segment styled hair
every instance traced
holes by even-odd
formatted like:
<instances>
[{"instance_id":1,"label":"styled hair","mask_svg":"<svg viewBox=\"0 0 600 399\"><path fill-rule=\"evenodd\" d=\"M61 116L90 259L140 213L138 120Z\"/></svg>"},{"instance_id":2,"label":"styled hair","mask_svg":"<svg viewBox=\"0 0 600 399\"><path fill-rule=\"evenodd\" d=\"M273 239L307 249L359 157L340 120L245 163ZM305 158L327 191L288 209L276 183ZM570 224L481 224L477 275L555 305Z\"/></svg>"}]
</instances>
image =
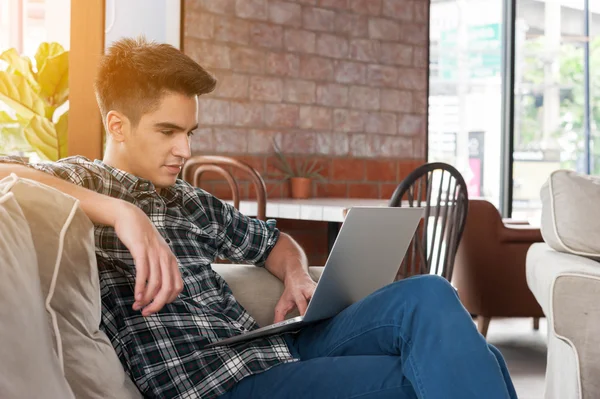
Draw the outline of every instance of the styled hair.
<instances>
[{"instance_id":1,"label":"styled hair","mask_svg":"<svg viewBox=\"0 0 600 399\"><path fill-rule=\"evenodd\" d=\"M94 87L97 101L104 122L108 111L113 110L121 112L136 126L143 115L154 110L158 106L163 95L169 92L173 92L193 96L205 94L214 90L216 83L215 78L195 61L173 46L149 41L143 37L121 39L113 43L107 50L100 61Z\"/></svg>"}]
</instances>

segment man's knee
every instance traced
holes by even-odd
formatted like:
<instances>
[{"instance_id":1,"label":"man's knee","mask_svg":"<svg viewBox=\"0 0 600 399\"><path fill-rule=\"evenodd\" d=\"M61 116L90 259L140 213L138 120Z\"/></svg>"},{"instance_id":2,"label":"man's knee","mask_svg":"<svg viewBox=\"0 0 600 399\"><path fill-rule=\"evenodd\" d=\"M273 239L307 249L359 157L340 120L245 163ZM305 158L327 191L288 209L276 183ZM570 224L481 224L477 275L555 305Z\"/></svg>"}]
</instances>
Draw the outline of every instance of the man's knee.
<instances>
[{"instance_id":1,"label":"man's knee","mask_svg":"<svg viewBox=\"0 0 600 399\"><path fill-rule=\"evenodd\" d=\"M397 288L407 295L413 298L420 304L445 303L451 302L457 299L456 291L452 286L445 278L435 275L418 275L396 282Z\"/></svg>"}]
</instances>

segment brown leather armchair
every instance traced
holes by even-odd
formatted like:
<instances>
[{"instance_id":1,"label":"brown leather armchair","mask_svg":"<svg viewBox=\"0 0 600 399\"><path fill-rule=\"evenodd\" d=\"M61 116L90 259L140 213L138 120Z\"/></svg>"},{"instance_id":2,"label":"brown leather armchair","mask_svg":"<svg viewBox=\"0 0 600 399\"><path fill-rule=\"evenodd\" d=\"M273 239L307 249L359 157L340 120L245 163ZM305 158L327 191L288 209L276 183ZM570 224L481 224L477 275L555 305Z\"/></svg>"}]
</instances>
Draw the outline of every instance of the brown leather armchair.
<instances>
[{"instance_id":1,"label":"brown leather armchair","mask_svg":"<svg viewBox=\"0 0 600 399\"><path fill-rule=\"evenodd\" d=\"M539 318L545 315L527 285L526 278L526 255L530 246L534 243L543 241L540 230L527 224L503 221L497 209L490 203L484 200L470 200L466 226L456 256L452 283L458 291L461 301L469 312L477 317L479 331L485 337L492 317L534 317L534 329L539 328Z\"/></svg>"}]
</instances>

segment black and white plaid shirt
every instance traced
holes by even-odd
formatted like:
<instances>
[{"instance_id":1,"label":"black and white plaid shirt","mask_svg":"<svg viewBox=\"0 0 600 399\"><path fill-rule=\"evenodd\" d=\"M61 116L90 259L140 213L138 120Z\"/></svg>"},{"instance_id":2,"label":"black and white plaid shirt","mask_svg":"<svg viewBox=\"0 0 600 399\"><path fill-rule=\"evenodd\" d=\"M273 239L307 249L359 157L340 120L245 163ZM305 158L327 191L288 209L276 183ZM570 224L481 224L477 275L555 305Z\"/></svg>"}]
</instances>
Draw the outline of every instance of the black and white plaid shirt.
<instances>
[{"instance_id":1,"label":"black and white plaid shirt","mask_svg":"<svg viewBox=\"0 0 600 399\"><path fill-rule=\"evenodd\" d=\"M235 262L263 265L279 236L279 232L273 224L246 217L215 197L180 180L159 195L151 182L109 166L98 160L93 162L83 157L71 157L55 163L34 164L30 166L97 192L133 203L143 210L166 240L179 262L184 285L183 291L175 302L168 304L158 313L144 318L139 311L133 311L135 278L134 262L130 253L118 238L112 227L95 226L96 251L100 276L102 303L102 325L126 370L146 397L159 398L212 398L224 393L244 377L266 370L276 365L294 360L285 341L279 336L260 339L232 347L201 349L205 344L257 328L257 324L235 299L223 278L210 267L218 255ZM11 158L0 158L0 162L8 162Z\"/></svg>"}]
</instances>

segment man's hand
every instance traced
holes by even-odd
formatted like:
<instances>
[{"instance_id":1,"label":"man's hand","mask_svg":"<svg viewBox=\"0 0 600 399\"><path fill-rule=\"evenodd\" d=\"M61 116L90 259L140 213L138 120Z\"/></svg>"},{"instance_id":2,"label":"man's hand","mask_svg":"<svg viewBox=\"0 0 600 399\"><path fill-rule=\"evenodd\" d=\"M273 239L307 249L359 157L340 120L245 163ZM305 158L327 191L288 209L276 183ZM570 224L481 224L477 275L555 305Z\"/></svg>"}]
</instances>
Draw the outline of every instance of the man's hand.
<instances>
[{"instance_id":1,"label":"man's hand","mask_svg":"<svg viewBox=\"0 0 600 399\"><path fill-rule=\"evenodd\" d=\"M120 202L118 207L115 211L114 229L119 238L129 250L134 258L136 269L135 302L133 306L134 311L142 309L142 316L148 316L157 312L167 303L173 302L183 289L183 283L176 259L170 248L145 213L135 206L125 202Z\"/></svg>"},{"instance_id":2,"label":"man's hand","mask_svg":"<svg viewBox=\"0 0 600 399\"><path fill-rule=\"evenodd\" d=\"M297 273L286 276L284 283L285 288L283 293L275 308L275 312L274 323L282 322L287 314L296 308L298 308L300 315L304 315L306 311L308 304L314 293L316 286L316 284L308 274L301 269Z\"/></svg>"}]
</instances>

